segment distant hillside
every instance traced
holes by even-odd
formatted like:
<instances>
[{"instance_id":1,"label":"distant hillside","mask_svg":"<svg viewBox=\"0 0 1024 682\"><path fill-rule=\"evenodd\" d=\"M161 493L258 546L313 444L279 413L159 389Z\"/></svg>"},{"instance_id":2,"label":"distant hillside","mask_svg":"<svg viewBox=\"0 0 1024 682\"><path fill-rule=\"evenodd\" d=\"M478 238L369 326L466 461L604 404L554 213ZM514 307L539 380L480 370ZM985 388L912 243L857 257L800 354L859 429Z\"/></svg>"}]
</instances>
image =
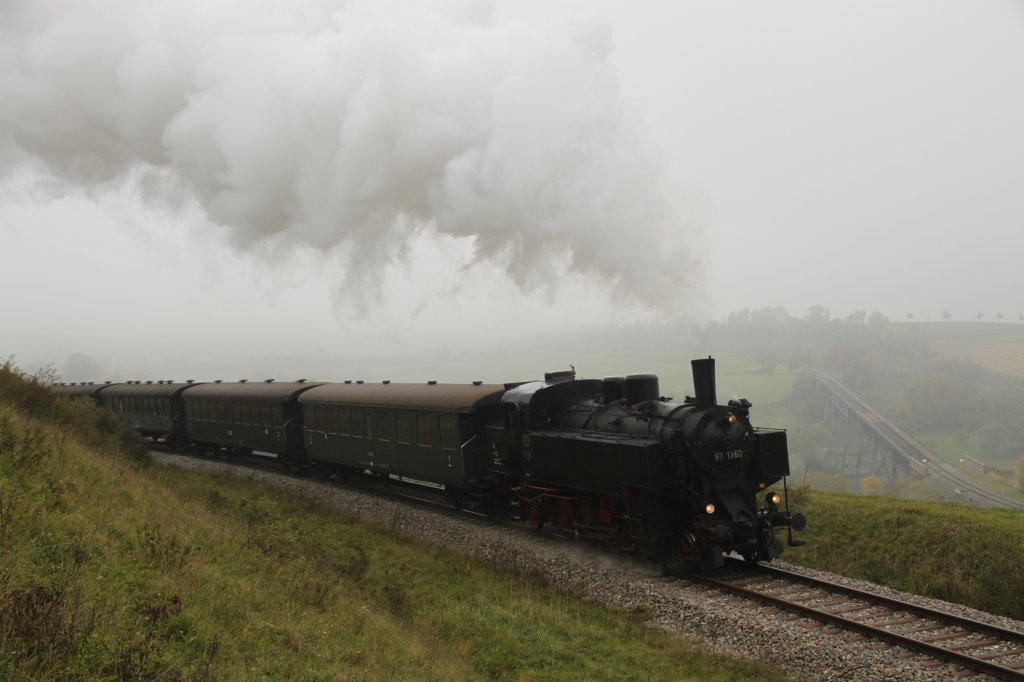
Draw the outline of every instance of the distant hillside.
<instances>
[{"instance_id":1,"label":"distant hillside","mask_svg":"<svg viewBox=\"0 0 1024 682\"><path fill-rule=\"evenodd\" d=\"M941 357L973 362L991 372L1014 378L1024 378L1024 323L970 322L921 322L905 324L923 336Z\"/></svg>"}]
</instances>

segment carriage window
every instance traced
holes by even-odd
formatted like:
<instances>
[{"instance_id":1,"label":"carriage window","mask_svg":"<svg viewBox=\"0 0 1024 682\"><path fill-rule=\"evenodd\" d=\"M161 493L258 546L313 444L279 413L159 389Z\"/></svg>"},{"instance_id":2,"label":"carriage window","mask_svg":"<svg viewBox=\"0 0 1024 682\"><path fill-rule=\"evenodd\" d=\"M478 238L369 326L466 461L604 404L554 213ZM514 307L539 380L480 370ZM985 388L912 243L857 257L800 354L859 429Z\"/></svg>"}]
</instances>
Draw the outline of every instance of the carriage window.
<instances>
[{"instance_id":1,"label":"carriage window","mask_svg":"<svg viewBox=\"0 0 1024 682\"><path fill-rule=\"evenodd\" d=\"M335 434L339 433L338 429L339 417L339 410L330 406L327 410L327 416L328 420L327 427L328 433Z\"/></svg>"},{"instance_id":2,"label":"carriage window","mask_svg":"<svg viewBox=\"0 0 1024 682\"><path fill-rule=\"evenodd\" d=\"M352 432L352 436L361 438L366 435L365 428L364 414L362 410L352 410L352 417L351 422Z\"/></svg>"},{"instance_id":3,"label":"carriage window","mask_svg":"<svg viewBox=\"0 0 1024 682\"><path fill-rule=\"evenodd\" d=\"M324 406L318 406L315 408L316 420L316 430L322 432L327 432L327 408Z\"/></svg>"},{"instance_id":4,"label":"carriage window","mask_svg":"<svg viewBox=\"0 0 1024 682\"><path fill-rule=\"evenodd\" d=\"M378 438L382 441L391 441L391 412L377 412L378 428Z\"/></svg>"},{"instance_id":5,"label":"carriage window","mask_svg":"<svg viewBox=\"0 0 1024 682\"><path fill-rule=\"evenodd\" d=\"M348 408L341 408L339 411L339 435L349 435L351 432L351 410Z\"/></svg>"},{"instance_id":6,"label":"carriage window","mask_svg":"<svg viewBox=\"0 0 1024 682\"><path fill-rule=\"evenodd\" d=\"M192 403L185 403L186 411L186 417L189 421L194 419L194 407Z\"/></svg>"},{"instance_id":7,"label":"carriage window","mask_svg":"<svg viewBox=\"0 0 1024 682\"><path fill-rule=\"evenodd\" d=\"M458 437L457 422L455 416L442 416L440 419L440 435L441 447L444 449L456 449L458 445Z\"/></svg>"},{"instance_id":8,"label":"carriage window","mask_svg":"<svg viewBox=\"0 0 1024 682\"><path fill-rule=\"evenodd\" d=\"M239 403L234 403L232 407L232 418L233 423L241 423L242 419L242 405Z\"/></svg>"},{"instance_id":9,"label":"carriage window","mask_svg":"<svg viewBox=\"0 0 1024 682\"><path fill-rule=\"evenodd\" d=\"M374 438L374 427L373 412L367 412L364 414L365 422L365 429L367 438Z\"/></svg>"},{"instance_id":10,"label":"carriage window","mask_svg":"<svg viewBox=\"0 0 1024 682\"><path fill-rule=\"evenodd\" d=\"M217 401L216 406L217 417L216 421L221 422L227 422L228 420L227 416L228 412L228 406L225 402Z\"/></svg>"},{"instance_id":11,"label":"carriage window","mask_svg":"<svg viewBox=\"0 0 1024 682\"><path fill-rule=\"evenodd\" d=\"M164 398L162 399L161 400L162 408L165 413L170 411L170 409L169 398Z\"/></svg>"},{"instance_id":12,"label":"carriage window","mask_svg":"<svg viewBox=\"0 0 1024 682\"><path fill-rule=\"evenodd\" d=\"M432 416L426 415L418 415L417 419L418 441L421 446L428 447L432 447L433 443L433 420Z\"/></svg>"},{"instance_id":13,"label":"carriage window","mask_svg":"<svg viewBox=\"0 0 1024 682\"><path fill-rule=\"evenodd\" d=\"M280 404L274 404L272 407L272 426L279 427L283 425L282 408Z\"/></svg>"},{"instance_id":14,"label":"carriage window","mask_svg":"<svg viewBox=\"0 0 1024 682\"><path fill-rule=\"evenodd\" d=\"M244 404L242 407L242 423L245 425L250 425L252 422L252 408L251 404Z\"/></svg>"},{"instance_id":15,"label":"carriage window","mask_svg":"<svg viewBox=\"0 0 1024 682\"><path fill-rule=\"evenodd\" d=\"M407 444L412 441L412 415L407 413L398 413L396 417L397 419L397 439L399 443Z\"/></svg>"}]
</instances>

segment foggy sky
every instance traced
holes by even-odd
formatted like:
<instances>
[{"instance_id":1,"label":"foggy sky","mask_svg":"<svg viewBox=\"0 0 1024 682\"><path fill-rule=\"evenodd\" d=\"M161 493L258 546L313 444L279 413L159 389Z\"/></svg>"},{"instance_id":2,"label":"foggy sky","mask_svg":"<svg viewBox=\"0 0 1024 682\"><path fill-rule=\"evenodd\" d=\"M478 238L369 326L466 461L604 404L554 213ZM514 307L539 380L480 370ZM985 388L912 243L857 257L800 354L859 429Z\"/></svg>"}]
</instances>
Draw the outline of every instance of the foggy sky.
<instances>
[{"instance_id":1,"label":"foggy sky","mask_svg":"<svg viewBox=\"0 0 1024 682\"><path fill-rule=\"evenodd\" d=\"M937 320L947 308L959 319L1024 312L1024 8L1010 2L728 2L547 4L446 2L420 13L397 1L381 12L364 3L265 3L238 21L237 36L218 11L168 11L162 3L131 3L149 8L111 39L97 7L124 8L122 2L92 3L77 15L58 3L6 3L25 32L0 43L0 253L0 355L59 363L81 351L128 378L136 373L245 371L323 373L340 364L417 379L437 367L458 374L482 354L508 353L512 369L538 374L528 356L566 330L617 328L663 316L715 319L742 307L781 305L798 314L817 303L842 316L859 308ZM380 60L370 80L354 63L360 50ZM350 142L335 118L346 111ZM681 342L682 358L704 351Z\"/></svg>"}]
</instances>

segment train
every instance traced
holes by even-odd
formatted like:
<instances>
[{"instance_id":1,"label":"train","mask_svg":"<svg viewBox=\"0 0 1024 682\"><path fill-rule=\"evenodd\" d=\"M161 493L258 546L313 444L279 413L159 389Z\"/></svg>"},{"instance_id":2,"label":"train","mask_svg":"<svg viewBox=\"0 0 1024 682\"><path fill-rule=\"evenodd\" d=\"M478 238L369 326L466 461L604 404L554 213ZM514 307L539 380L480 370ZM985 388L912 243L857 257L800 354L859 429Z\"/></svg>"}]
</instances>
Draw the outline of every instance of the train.
<instances>
[{"instance_id":1,"label":"train","mask_svg":"<svg viewBox=\"0 0 1024 682\"><path fill-rule=\"evenodd\" d=\"M356 474L430 487L455 507L518 520L537 531L548 530L593 540L659 563L669 573L720 569L731 554L753 563L776 559L785 547L803 544L792 535L806 527L805 517L788 509L789 455L785 430L754 427L750 420L751 402L742 398L718 404L714 358L692 360L694 394L679 401L660 395L658 375L637 374L581 379L573 369L545 374L543 380L499 384L471 383L313 382L305 381L174 382L169 380L62 384L55 386L62 395L86 397L110 410L143 435L172 448L221 455L252 454L273 457L286 466L349 479Z\"/></svg>"}]
</instances>

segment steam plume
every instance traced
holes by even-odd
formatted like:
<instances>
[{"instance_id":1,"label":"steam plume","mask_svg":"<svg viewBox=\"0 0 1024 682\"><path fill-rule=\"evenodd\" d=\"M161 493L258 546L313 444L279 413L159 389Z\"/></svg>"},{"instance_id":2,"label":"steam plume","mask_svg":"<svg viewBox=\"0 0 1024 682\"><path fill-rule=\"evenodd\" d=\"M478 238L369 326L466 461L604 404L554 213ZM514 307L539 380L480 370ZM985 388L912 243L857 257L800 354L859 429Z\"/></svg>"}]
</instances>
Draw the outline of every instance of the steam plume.
<instances>
[{"instance_id":1,"label":"steam plume","mask_svg":"<svg viewBox=\"0 0 1024 682\"><path fill-rule=\"evenodd\" d=\"M351 253L350 277L359 277L401 254L413 232L424 229L473 241L475 259L499 262L524 289L559 277L558 267L596 276L628 296L678 281L687 270L682 223L673 214L663 180L664 163L643 126L624 105L609 61L610 37L605 27L586 19L540 23L523 20L488 2L330 2L326 0L173 0L82 2L7 0L0 9L0 171L10 171L29 156L64 180L92 187L147 171L185 186L214 221L229 226L243 247L282 235L326 249L341 245Z\"/></svg>"}]
</instances>

